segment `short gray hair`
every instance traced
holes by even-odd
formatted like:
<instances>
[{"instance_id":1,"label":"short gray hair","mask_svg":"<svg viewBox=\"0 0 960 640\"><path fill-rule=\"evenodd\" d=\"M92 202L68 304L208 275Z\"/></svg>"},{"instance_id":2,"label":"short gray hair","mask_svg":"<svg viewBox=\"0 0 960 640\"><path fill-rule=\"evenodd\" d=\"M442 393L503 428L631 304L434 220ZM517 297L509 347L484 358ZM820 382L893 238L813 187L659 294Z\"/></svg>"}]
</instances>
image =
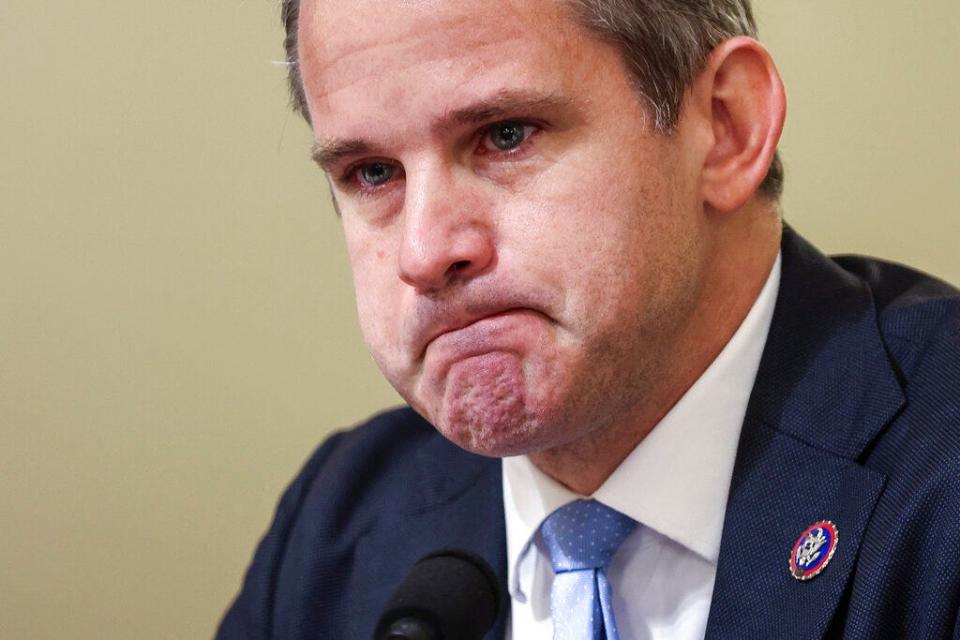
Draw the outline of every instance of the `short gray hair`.
<instances>
[{"instance_id":1,"label":"short gray hair","mask_svg":"<svg viewBox=\"0 0 960 640\"><path fill-rule=\"evenodd\" d=\"M619 47L638 90L653 112L657 129L666 133L673 131L678 123L683 96L704 65L712 50L723 41L739 35L757 38L757 30L749 0L560 0L567 4L577 20L598 37ZM297 36L300 0L282 0L281 18L285 29L285 47L289 71L288 75L292 108L309 121L302 79L298 63ZM775 200L783 193L784 171L779 154L775 154L767 174L758 190Z\"/></svg>"}]
</instances>

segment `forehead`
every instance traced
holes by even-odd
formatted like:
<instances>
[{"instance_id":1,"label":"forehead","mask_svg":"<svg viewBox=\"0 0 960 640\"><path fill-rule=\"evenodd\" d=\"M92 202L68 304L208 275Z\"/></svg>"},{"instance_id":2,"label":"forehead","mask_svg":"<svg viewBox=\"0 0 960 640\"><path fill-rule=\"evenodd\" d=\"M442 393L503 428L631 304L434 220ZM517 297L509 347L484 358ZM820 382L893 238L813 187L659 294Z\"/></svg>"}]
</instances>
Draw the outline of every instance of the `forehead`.
<instances>
[{"instance_id":1,"label":"forehead","mask_svg":"<svg viewBox=\"0 0 960 640\"><path fill-rule=\"evenodd\" d=\"M299 25L299 59L311 115L319 129L370 114L363 111L377 108L401 117L407 111L418 113L456 109L459 103L511 89L540 90L551 93L576 85L591 69L579 53L586 44L583 34L557 0L416 0L379 2L343 0L303 0Z\"/></svg>"}]
</instances>

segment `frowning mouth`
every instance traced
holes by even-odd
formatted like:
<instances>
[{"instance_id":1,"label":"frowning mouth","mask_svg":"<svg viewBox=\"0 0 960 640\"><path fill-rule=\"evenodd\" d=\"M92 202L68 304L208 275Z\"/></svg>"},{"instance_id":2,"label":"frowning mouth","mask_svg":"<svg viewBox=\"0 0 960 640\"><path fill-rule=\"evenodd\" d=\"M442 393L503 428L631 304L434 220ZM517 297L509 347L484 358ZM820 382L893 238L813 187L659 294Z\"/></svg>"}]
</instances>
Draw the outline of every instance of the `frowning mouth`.
<instances>
[{"instance_id":1,"label":"frowning mouth","mask_svg":"<svg viewBox=\"0 0 960 640\"><path fill-rule=\"evenodd\" d=\"M519 331L523 324L533 319L541 321L545 318L542 313L526 307L509 307L498 309L492 309L482 312L462 315L432 327L423 340L418 359L422 361L429 352L436 352L440 355L453 356L467 356L485 352L510 342L511 335Z\"/></svg>"},{"instance_id":2,"label":"frowning mouth","mask_svg":"<svg viewBox=\"0 0 960 640\"><path fill-rule=\"evenodd\" d=\"M434 341L443 336L457 332L466 329L471 326L484 321L491 320L514 313L522 311L522 308L510 308L499 311L495 311L466 316L437 327L428 337L425 343L422 351L425 352Z\"/></svg>"}]
</instances>

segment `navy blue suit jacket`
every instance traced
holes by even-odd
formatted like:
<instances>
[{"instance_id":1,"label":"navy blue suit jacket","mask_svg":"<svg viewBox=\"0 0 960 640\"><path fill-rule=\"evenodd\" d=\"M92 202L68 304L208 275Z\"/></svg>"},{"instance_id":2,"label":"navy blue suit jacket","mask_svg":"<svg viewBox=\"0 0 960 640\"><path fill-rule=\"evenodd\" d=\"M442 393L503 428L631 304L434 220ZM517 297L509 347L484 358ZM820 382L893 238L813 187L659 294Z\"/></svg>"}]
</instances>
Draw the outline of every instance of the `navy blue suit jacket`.
<instances>
[{"instance_id":1,"label":"navy blue suit jacket","mask_svg":"<svg viewBox=\"0 0 960 640\"><path fill-rule=\"evenodd\" d=\"M775 314L743 426L730 492L707 631L707 638L960 638L960 299L954 289L906 268L857 257L827 259L787 228L782 245L783 271ZM368 638L388 596L418 558L439 547L462 547L483 556L506 579L505 535L499 460L472 455L449 443L408 408L380 415L358 429L333 435L313 455L280 501L274 522L260 544L239 595L220 624L220 640L269 639ZM810 523L832 520L839 530L837 553L821 575L805 583L792 578L787 565L793 544ZM503 638L505 615L487 638Z\"/></svg>"}]
</instances>

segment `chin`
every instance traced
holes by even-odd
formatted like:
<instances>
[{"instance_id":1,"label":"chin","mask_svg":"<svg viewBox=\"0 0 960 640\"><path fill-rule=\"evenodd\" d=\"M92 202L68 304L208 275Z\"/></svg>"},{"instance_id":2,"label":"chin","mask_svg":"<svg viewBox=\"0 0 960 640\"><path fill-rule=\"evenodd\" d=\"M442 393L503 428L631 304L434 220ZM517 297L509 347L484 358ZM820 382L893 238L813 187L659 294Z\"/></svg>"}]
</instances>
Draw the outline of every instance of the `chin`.
<instances>
[{"instance_id":1,"label":"chin","mask_svg":"<svg viewBox=\"0 0 960 640\"><path fill-rule=\"evenodd\" d=\"M435 426L441 434L459 447L476 454L491 457L505 457L528 454L540 448L539 426L521 417L514 419L496 422L465 420L444 420Z\"/></svg>"},{"instance_id":2,"label":"chin","mask_svg":"<svg viewBox=\"0 0 960 640\"><path fill-rule=\"evenodd\" d=\"M566 387L557 376L530 375L532 371L543 374L546 368L524 366L524 358L508 352L492 352L459 361L448 369L441 383L431 384L423 380L414 393L409 396L402 394L415 409L437 428L438 432L459 447L475 454L492 457L506 457L528 454L556 446L565 440L569 430L568 418L571 410L569 395L562 392Z\"/></svg>"},{"instance_id":3,"label":"chin","mask_svg":"<svg viewBox=\"0 0 960 640\"><path fill-rule=\"evenodd\" d=\"M505 399L499 403L486 403L477 405L459 404L447 407L436 420L428 419L444 437L463 449L479 455L501 458L529 454L557 446L565 441L568 426L559 418L563 413L536 410L528 406L519 406Z\"/></svg>"}]
</instances>

